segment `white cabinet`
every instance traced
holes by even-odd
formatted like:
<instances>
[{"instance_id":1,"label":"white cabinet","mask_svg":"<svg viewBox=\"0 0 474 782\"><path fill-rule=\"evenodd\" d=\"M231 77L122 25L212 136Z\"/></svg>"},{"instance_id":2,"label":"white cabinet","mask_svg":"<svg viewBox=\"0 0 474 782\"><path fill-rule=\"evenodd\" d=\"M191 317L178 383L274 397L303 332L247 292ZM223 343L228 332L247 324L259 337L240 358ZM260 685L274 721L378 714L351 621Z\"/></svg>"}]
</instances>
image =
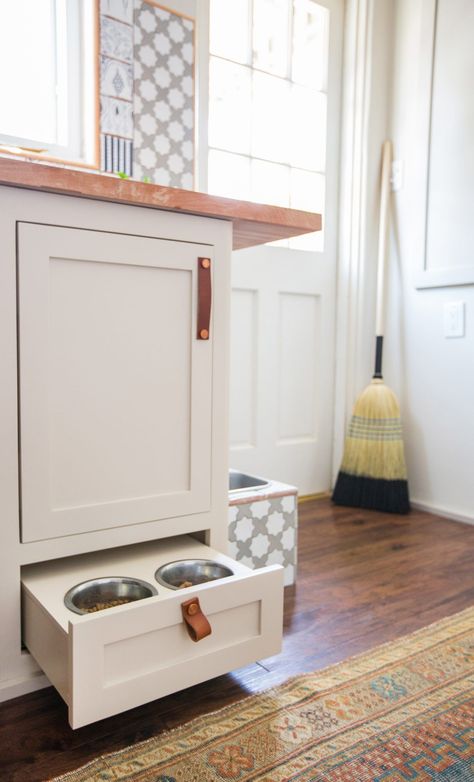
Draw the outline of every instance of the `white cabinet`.
<instances>
[{"instance_id":1,"label":"white cabinet","mask_svg":"<svg viewBox=\"0 0 474 782\"><path fill-rule=\"evenodd\" d=\"M18 223L18 266L21 477L21 538L23 543L209 511L211 496L212 325L209 340L197 339L198 263L203 254L212 261L212 249L184 241L170 241L110 232Z\"/></svg>"},{"instance_id":2,"label":"white cabinet","mask_svg":"<svg viewBox=\"0 0 474 782\"><path fill-rule=\"evenodd\" d=\"M226 558L228 506L228 360L231 222L215 218L10 187L0 188L0 352L3 374L0 386L0 462L2 529L0 556L0 700L47 685L43 670L69 706L71 724L77 727L278 652L281 644L283 570L279 565L256 572ZM123 576L146 580L158 589L158 595L81 617L64 606L64 593L79 581L102 576ZM177 592L157 584L153 574L161 563L190 556L226 562L234 575ZM186 632L183 602L199 597L213 632L195 644Z\"/></svg>"}]
</instances>

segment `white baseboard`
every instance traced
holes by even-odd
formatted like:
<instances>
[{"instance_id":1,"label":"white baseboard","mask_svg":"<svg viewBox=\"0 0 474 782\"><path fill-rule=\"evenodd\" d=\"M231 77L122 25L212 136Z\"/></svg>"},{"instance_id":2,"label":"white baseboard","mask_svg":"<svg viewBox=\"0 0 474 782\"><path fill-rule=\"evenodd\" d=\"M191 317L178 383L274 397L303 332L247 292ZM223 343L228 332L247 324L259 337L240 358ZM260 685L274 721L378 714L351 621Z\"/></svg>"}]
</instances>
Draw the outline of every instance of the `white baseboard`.
<instances>
[{"instance_id":1,"label":"white baseboard","mask_svg":"<svg viewBox=\"0 0 474 782\"><path fill-rule=\"evenodd\" d=\"M422 502L414 499L410 500L412 508L421 510L452 520L469 524L474 524L474 514L470 514L460 513L447 508L426 502Z\"/></svg>"},{"instance_id":2,"label":"white baseboard","mask_svg":"<svg viewBox=\"0 0 474 782\"><path fill-rule=\"evenodd\" d=\"M41 672L37 672L20 678L0 681L0 702L6 701L46 687L51 686L51 684L45 675Z\"/></svg>"}]
</instances>

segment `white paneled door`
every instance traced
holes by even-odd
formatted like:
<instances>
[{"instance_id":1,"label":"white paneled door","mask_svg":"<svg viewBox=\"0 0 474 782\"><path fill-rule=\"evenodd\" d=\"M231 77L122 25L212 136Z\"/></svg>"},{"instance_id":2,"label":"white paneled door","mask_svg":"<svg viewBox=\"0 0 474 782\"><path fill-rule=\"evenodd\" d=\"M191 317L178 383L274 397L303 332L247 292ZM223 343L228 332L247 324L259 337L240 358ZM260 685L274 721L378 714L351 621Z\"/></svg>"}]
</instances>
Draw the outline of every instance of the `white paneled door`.
<instances>
[{"instance_id":1,"label":"white paneled door","mask_svg":"<svg viewBox=\"0 0 474 782\"><path fill-rule=\"evenodd\" d=\"M230 417L230 464L234 468L294 484L302 495L327 490L330 486L333 397L335 296L335 268L325 255L281 248L267 247L241 252L234 257L232 271L231 380Z\"/></svg>"},{"instance_id":2,"label":"white paneled door","mask_svg":"<svg viewBox=\"0 0 474 782\"><path fill-rule=\"evenodd\" d=\"M208 187L213 193L323 213L323 232L291 239L288 246L267 246L237 253L233 257L230 427L230 467L295 484L303 495L329 490L331 483L336 268L338 204L339 135L341 124L341 59L343 47L344 3L340 0L287 0L277 3L230 4L222 0L211 3L211 38ZM238 7L229 26L229 7ZM232 44L226 39L231 29Z\"/></svg>"}]
</instances>

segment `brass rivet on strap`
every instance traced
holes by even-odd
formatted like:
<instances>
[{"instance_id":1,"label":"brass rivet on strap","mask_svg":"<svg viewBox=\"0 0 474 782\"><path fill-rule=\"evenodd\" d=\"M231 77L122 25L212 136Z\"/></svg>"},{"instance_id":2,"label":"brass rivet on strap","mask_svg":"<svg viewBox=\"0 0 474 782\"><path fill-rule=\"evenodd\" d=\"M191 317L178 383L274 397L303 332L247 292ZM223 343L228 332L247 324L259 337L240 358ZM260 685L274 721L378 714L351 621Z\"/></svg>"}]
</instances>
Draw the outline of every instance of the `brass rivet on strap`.
<instances>
[{"instance_id":1,"label":"brass rivet on strap","mask_svg":"<svg viewBox=\"0 0 474 782\"><path fill-rule=\"evenodd\" d=\"M195 603L191 603L193 604L190 604L187 610L188 615L193 616L198 613L199 609L197 604Z\"/></svg>"},{"instance_id":2,"label":"brass rivet on strap","mask_svg":"<svg viewBox=\"0 0 474 782\"><path fill-rule=\"evenodd\" d=\"M204 340L207 340L209 336L209 333L207 329L201 329L199 333L200 333L200 338Z\"/></svg>"},{"instance_id":3,"label":"brass rivet on strap","mask_svg":"<svg viewBox=\"0 0 474 782\"><path fill-rule=\"evenodd\" d=\"M210 266L210 259L206 258L202 258L201 261L201 267L205 269L208 269Z\"/></svg>"}]
</instances>

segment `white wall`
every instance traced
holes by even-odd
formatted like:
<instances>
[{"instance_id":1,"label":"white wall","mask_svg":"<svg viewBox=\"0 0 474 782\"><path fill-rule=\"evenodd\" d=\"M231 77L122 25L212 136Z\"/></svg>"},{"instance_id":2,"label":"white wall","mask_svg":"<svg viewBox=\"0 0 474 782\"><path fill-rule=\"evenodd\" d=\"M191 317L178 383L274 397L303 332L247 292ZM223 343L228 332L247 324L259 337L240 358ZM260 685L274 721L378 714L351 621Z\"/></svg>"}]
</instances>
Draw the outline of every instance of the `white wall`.
<instances>
[{"instance_id":1,"label":"white wall","mask_svg":"<svg viewBox=\"0 0 474 782\"><path fill-rule=\"evenodd\" d=\"M420 232L423 228L426 183L420 175L419 104L420 100L417 70L419 64L423 3L410 0L397 0L395 7L391 131L396 157L404 161L404 184L402 189L393 195L393 222L394 236L391 247L389 283L390 287L385 366L385 380L400 395L411 497L413 501L446 514L474 520L474 289L471 285L459 287L415 289L414 276L420 265ZM443 335L443 304L463 299L466 310L466 337L461 339L446 339ZM442 228L449 238L450 224ZM466 92L466 100L473 97Z\"/></svg>"}]
</instances>

